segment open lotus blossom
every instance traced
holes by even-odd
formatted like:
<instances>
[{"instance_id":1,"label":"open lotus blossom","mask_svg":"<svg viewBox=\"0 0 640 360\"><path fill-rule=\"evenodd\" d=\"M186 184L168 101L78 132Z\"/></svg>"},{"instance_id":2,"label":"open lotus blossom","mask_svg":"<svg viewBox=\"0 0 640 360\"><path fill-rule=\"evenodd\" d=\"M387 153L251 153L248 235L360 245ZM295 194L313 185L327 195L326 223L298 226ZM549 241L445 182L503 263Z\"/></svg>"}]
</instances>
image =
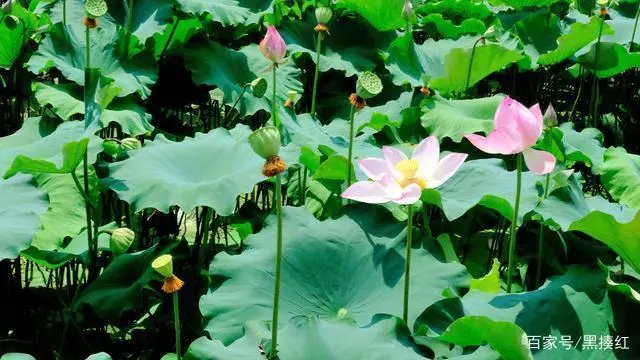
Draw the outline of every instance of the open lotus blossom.
<instances>
[{"instance_id":1,"label":"open lotus blossom","mask_svg":"<svg viewBox=\"0 0 640 360\"><path fill-rule=\"evenodd\" d=\"M274 63L279 63L284 57L286 53L286 45L284 41L277 30L274 26L269 26L266 34L259 44L259 48L263 55L269 60Z\"/></svg>"},{"instance_id":2,"label":"open lotus blossom","mask_svg":"<svg viewBox=\"0 0 640 360\"><path fill-rule=\"evenodd\" d=\"M388 146L383 147L384 158L366 158L358 161L359 168L373 181L361 181L352 185L343 192L342 197L360 202L376 204L390 202L407 205L415 203L420 197L423 189L428 188L435 188L441 185L457 171L468 155L461 153L451 153L440 159L440 149L438 141L434 136L430 136L418 144L410 158L400 151Z\"/></svg>"},{"instance_id":3,"label":"open lotus blossom","mask_svg":"<svg viewBox=\"0 0 640 360\"><path fill-rule=\"evenodd\" d=\"M540 175L550 173L555 166L556 160L552 154L545 151L536 150L532 148L542 134L543 126L543 117L538 103L529 109L517 101L507 96L503 100L496 111L494 119L494 130L486 137L474 134L464 135L474 146L487 153L509 155L522 153L527 167L534 173Z\"/></svg>"}]
</instances>

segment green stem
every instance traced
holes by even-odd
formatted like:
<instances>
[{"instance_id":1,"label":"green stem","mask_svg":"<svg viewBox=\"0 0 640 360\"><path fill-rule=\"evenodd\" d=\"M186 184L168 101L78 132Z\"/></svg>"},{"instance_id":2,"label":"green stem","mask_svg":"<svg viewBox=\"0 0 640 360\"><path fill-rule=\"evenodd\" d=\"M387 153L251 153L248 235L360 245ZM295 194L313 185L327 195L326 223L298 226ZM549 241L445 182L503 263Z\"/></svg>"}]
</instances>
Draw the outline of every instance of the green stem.
<instances>
[{"instance_id":1,"label":"green stem","mask_svg":"<svg viewBox=\"0 0 640 360\"><path fill-rule=\"evenodd\" d=\"M280 287L282 252L282 221L282 204L281 195L282 187L280 175L279 173L276 177L276 187L275 191L276 195L277 223L277 244L276 263L275 276L274 293L273 306L271 347L269 357L271 359L276 359L277 355L278 316L279 309Z\"/></svg>"},{"instance_id":2,"label":"green stem","mask_svg":"<svg viewBox=\"0 0 640 360\"><path fill-rule=\"evenodd\" d=\"M85 73L87 70L91 68L90 63L90 30L87 26L85 29L86 50L86 60ZM85 86L87 85L86 83Z\"/></svg>"},{"instance_id":3,"label":"green stem","mask_svg":"<svg viewBox=\"0 0 640 360\"><path fill-rule=\"evenodd\" d=\"M349 124L350 122L349 145L348 151L347 174L347 186L350 186L352 182L351 176L352 168L353 145L354 129L355 107L351 105L350 117Z\"/></svg>"},{"instance_id":4,"label":"green stem","mask_svg":"<svg viewBox=\"0 0 640 360\"><path fill-rule=\"evenodd\" d=\"M226 121L230 114L234 112L232 111L235 110L237 105L246 91L247 87L251 86L249 85L251 84L245 84L243 87L241 92L236 100L233 105L231 109L225 114L225 118L223 119L223 123L227 124L227 121ZM232 120L236 117L234 116L235 117L230 120Z\"/></svg>"},{"instance_id":5,"label":"green stem","mask_svg":"<svg viewBox=\"0 0 640 360\"><path fill-rule=\"evenodd\" d=\"M319 77L319 70L321 58L321 52L323 36L322 31L318 32L316 50L316 55L317 53L315 72L314 77L313 88L312 99L311 110L310 114L314 117L316 108L316 103L317 89Z\"/></svg>"},{"instance_id":6,"label":"green stem","mask_svg":"<svg viewBox=\"0 0 640 360\"><path fill-rule=\"evenodd\" d=\"M408 213L407 224L407 233L406 254L405 263L404 286L403 309L403 321L408 324L409 293L410 281L410 275L411 255L412 243L413 221L413 206L408 204L407 215Z\"/></svg>"},{"instance_id":7,"label":"green stem","mask_svg":"<svg viewBox=\"0 0 640 360\"><path fill-rule=\"evenodd\" d=\"M204 210L206 212L204 218L203 230L201 246L198 258L197 269L196 274L200 274L200 272L205 261L205 257L207 253L209 236L209 228L213 213L213 209L205 207Z\"/></svg>"},{"instance_id":8,"label":"green stem","mask_svg":"<svg viewBox=\"0 0 640 360\"><path fill-rule=\"evenodd\" d=\"M87 236L89 256L89 280L94 280L97 276L97 252L95 240L92 235L93 231L91 219L92 219L91 204L90 202L85 201L85 212L87 227ZM83 198L89 198L89 193L90 193L88 180L89 176L88 167L88 156L86 151L83 158L84 194Z\"/></svg>"},{"instance_id":9,"label":"green stem","mask_svg":"<svg viewBox=\"0 0 640 360\"><path fill-rule=\"evenodd\" d=\"M127 14L127 18L125 31L124 48L124 59L128 59L128 54L130 42L131 34L131 30L133 15L133 0L128 0Z\"/></svg>"},{"instance_id":10,"label":"green stem","mask_svg":"<svg viewBox=\"0 0 640 360\"><path fill-rule=\"evenodd\" d=\"M479 39L475 41L473 45L468 67L465 85L465 92L467 91L469 86L471 75L472 67L476 49L477 45L483 38L484 37L480 37Z\"/></svg>"},{"instance_id":11,"label":"green stem","mask_svg":"<svg viewBox=\"0 0 640 360\"><path fill-rule=\"evenodd\" d=\"M541 272L543 252L544 236L544 225L541 221L539 230L538 249L537 265L536 272L536 287L537 289L540 285ZM543 198L544 201L548 196L550 181L550 174L546 174L545 187Z\"/></svg>"},{"instance_id":12,"label":"green stem","mask_svg":"<svg viewBox=\"0 0 640 360\"><path fill-rule=\"evenodd\" d=\"M636 32L638 24L638 21L640 17L640 5L639 3L638 9L636 13L634 25L634 29L633 30L629 47L629 51L631 52L633 48L633 44L635 37Z\"/></svg>"},{"instance_id":13,"label":"green stem","mask_svg":"<svg viewBox=\"0 0 640 360\"><path fill-rule=\"evenodd\" d=\"M277 114L276 91L277 72L277 65L275 62L273 65L273 80L272 85L273 83L272 96L272 100L273 106L272 104L273 111L272 109L272 114L274 125L275 127L279 129L280 125L279 120Z\"/></svg>"},{"instance_id":14,"label":"green stem","mask_svg":"<svg viewBox=\"0 0 640 360\"><path fill-rule=\"evenodd\" d=\"M582 65L578 65L580 70L579 71L579 77L580 79L578 91L574 101L568 121L568 122L572 122L573 119L575 114L577 104L580 98L582 92L584 80L583 69Z\"/></svg>"},{"instance_id":15,"label":"green stem","mask_svg":"<svg viewBox=\"0 0 640 360\"><path fill-rule=\"evenodd\" d=\"M518 227L517 223L518 219L518 214L520 202L521 189L522 177L522 168L523 156L521 153L516 155L517 157L517 179L516 198L510 233L509 254L508 260L507 279L507 292L510 293L512 284L512 275L514 271L515 262L516 239L516 235Z\"/></svg>"},{"instance_id":16,"label":"green stem","mask_svg":"<svg viewBox=\"0 0 640 360\"><path fill-rule=\"evenodd\" d=\"M89 198L75 173L75 171L71 172L72 177L75 185L79 192L82 196L85 201L85 203L90 205L92 208L96 208L96 204Z\"/></svg>"},{"instance_id":17,"label":"green stem","mask_svg":"<svg viewBox=\"0 0 640 360\"><path fill-rule=\"evenodd\" d=\"M174 36L180 22L180 18L177 18L172 29L170 34L160 54L159 58L162 58L170 45L171 42Z\"/></svg>"},{"instance_id":18,"label":"green stem","mask_svg":"<svg viewBox=\"0 0 640 360\"><path fill-rule=\"evenodd\" d=\"M598 90L598 80L597 73L600 51L600 45L603 28L605 21L604 17L601 17L601 25L600 23L598 38L596 44L594 60L594 68L593 75L594 77L592 87L592 91L590 103L592 110L592 126L595 127L597 126L598 111L598 97L599 99Z\"/></svg>"},{"instance_id":19,"label":"green stem","mask_svg":"<svg viewBox=\"0 0 640 360\"><path fill-rule=\"evenodd\" d=\"M62 4L63 20L63 24L66 28L66 0L62 0Z\"/></svg>"},{"instance_id":20,"label":"green stem","mask_svg":"<svg viewBox=\"0 0 640 360\"><path fill-rule=\"evenodd\" d=\"M173 309L174 315L175 337L175 346L177 358L179 360L181 360L182 356L181 347L181 330L179 312L179 300L178 291L174 291L172 297L173 295Z\"/></svg>"}]
</instances>

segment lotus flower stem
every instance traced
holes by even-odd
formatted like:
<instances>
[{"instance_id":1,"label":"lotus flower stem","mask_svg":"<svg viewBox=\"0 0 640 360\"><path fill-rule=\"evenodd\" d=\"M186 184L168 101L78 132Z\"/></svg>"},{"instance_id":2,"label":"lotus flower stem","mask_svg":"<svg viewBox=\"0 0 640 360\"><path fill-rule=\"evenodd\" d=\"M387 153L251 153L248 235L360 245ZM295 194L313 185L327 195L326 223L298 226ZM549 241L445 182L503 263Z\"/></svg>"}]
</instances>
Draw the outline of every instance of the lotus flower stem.
<instances>
[{"instance_id":1,"label":"lotus flower stem","mask_svg":"<svg viewBox=\"0 0 640 360\"><path fill-rule=\"evenodd\" d=\"M578 64L579 68L579 75L580 81L577 94L573 104L572 107L568 122L572 122L572 121L574 117L577 105L578 102L582 93L582 90L585 76L583 74L583 68L582 66Z\"/></svg>"},{"instance_id":2,"label":"lotus flower stem","mask_svg":"<svg viewBox=\"0 0 640 360\"><path fill-rule=\"evenodd\" d=\"M312 98L311 111L311 116L315 115L316 105L317 88L318 84L319 76L319 72L321 57L321 53L323 36L323 32L318 32L316 50L316 54L317 54L315 71L314 78Z\"/></svg>"},{"instance_id":3,"label":"lotus flower stem","mask_svg":"<svg viewBox=\"0 0 640 360\"><path fill-rule=\"evenodd\" d=\"M241 92L231 108L225 115L225 118L223 119L223 123L227 123L226 119L227 120L231 113L233 113L233 110L235 110L237 105L246 91L246 89L251 85L249 84L245 84L243 87ZM234 118L235 120L235 115L234 117L229 121L233 121Z\"/></svg>"},{"instance_id":4,"label":"lotus flower stem","mask_svg":"<svg viewBox=\"0 0 640 360\"><path fill-rule=\"evenodd\" d=\"M179 360L181 360L182 356L181 347L181 329L179 311L179 300L178 291L174 291L172 295L173 301L174 322L175 330L175 347L177 358Z\"/></svg>"},{"instance_id":5,"label":"lotus flower stem","mask_svg":"<svg viewBox=\"0 0 640 360\"><path fill-rule=\"evenodd\" d=\"M279 310L280 286L281 271L282 251L282 233L283 229L282 210L282 187L280 174L275 176L276 180L276 187L275 192L277 216L277 241L276 264L275 274L274 295L272 321L272 330L271 347L269 357L269 359L276 359L277 355L278 316Z\"/></svg>"},{"instance_id":6,"label":"lotus flower stem","mask_svg":"<svg viewBox=\"0 0 640 360\"><path fill-rule=\"evenodd\" d=\"M599 109L598 102L599 95L597 71L599 59L600 51L600 46L602 33L605 20L604 15L601 19L601 23L599 29L598 39L595 45L594 67L593 76L592 90L590 104L592 109L592 126L595 127L597 126L598 116L599 116L598 111Z\"/></svg>"},{"instance_id":7,"label":"lotus flower stem","mask_svg":"<svg viewBox=\"0 0 640 360\"><path fill-rule=\"evenodd\" d=\"M516 155L517 161L517 180L516 195L515 206L512 221L510 232L509 255L508 259L507 280L507 293L511 293L512 279L512 275L514 270L514 266L516 245L516 235L518 227L517 223L518 219L518 214L520 202L521 189L522 181L522 169L523 155L520 153Z\"/></svg>"},{"instance_id":8,"label":"lotus flower stem","mask_svg":"<svg viewBox=\"0 0 640 360\"><path fill-rule=\"evenodd\" d=\"M349 124L350 122L349 145L348 151L347 174L347 182L348 186L351 186L352 182L351 176L352 168L353 147L354 129L355 107L351 105L350 117Z\"/></svg>"},{"instance_id":9,"label":"lotus flower stem","mask_svg":"<svg viewBox=\"0 0 640 360\"><path fill-rule=\"evenodd\" d=\"M633 48L633 44L635 37L636 32L638 24L638 21L640 17L640 5L636 13L633 31L632 34L629 47L629 52L631 52Z\"/></svg>"},{"instance_id":10,"label":"lotus flower stem","mask_svg":"<svg viewBox=\"0 0 640 360\"><path fill-rule=\"evenodd\" d=\"M408 204L407 211L407 232L406 255L405 263L404 286L403 309L403 320L408 326L409 291L410 283L410 274L411 256L412 244L413 222L413 206Z\"/></svg>"},{"instance_id":11,"label":"lotus flower stem","mask_svg":"<svg viewBox=\"0 0 640 360\"><path fill-rule=\"evenodd\" d=\"M180 21L180 18L176 18L176 20L174 24L170 34L166 41L160 54L159 58L163 57L171 42L179 25Z\"/></svg>"},{"instance_id":12,"label":"lotus flower stem","mask_svg":"<svg viewBox=\"0 0 640 360\"><path fill-rule=\"evenodd\" d=\"M129 48L131 35L131 30L133 19L133 0L128 0L127 11L127 18L125 28L124 51L124 59L126 60L128 57Z\"/></svg>"},{"instance_id":13,"label":"lotus flower stem","mask_svg":"<svg viewBox=\"0 0 640 360\"><path fill-rule=\"evenodd\" d=\"M467 91L468 90L471 76L472 69L476 48L478 44L484 37L481 36L478 40L475 41L473 45L468 67L465 85L465 91Z\"/></svg>"},{"instance_id":14,"label":"lotus flower stem","mask_svg":"<svg viewBox=\"0 0 640 360\"><path fill-rule=\"evenodd\" d=\"M277 114L276 92L277 82L276 84L277 78L277 65L278 64L274 63L272 71L273 71L273 82L272 97L272 101L273 107L272 114L274 125L278 130L280 126L279 120Z\"/></svg>"},{"instance_id":15,"label":"lotus flower stem","mask_svg":"<svg viewBox=\"0 0 640 360\"><path fill-rule=\"evenodd\" d=\"M62 0L62 5L63 19L63 24L66 28L66 0Z\"/></svg>"},{"instance_id":16,"label":"lotus flower stem","mask_svg":"<svg viewBox=\"0 0 640 360\"><path fill-rule=\"evenodd\" d=\"M71 172L71 175L74 181L74 183L76 187L82 196L85 201L85 203L89 205L93 208L97 207L85 192L84 188L81 184L78 178L74 170L74 172Z\"/></svg>"},{"instance_id":17,"label":"lotus flower stem","mask_svg":"<svg viewBox=\"0 0 640 360\"><path fill-rule=\"evenodd\" d=\"M541 221L539 230L538 249L537 265L536 272L536 288L540 287L540 282L542 262L543 253L544 233L544 225ZM550 181L550 173L546 174L544 195L543 196L543 200L547 198L548 196Z\"/></svg>"}]
</instances>

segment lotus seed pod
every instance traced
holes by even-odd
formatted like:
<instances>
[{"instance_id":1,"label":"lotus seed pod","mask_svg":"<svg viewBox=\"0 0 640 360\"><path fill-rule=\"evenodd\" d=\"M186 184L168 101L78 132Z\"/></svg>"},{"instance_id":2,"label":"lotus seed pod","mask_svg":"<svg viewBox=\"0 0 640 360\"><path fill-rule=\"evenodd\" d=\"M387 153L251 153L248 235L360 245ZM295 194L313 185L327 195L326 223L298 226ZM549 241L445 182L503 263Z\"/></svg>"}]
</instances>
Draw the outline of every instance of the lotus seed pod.
<instances>
[{"instance_id":1,"label":"lotus seed pod","mask_svg":"<svg viewBox=\"0 0 640 360\"><path fill-rule=\"evenodd\" d=\"M120 151L120 145L116 140L112 139L108 139L103 142L103 151L109 155L112 156L116 156Z\"/></svg>"},{"instance_id":2,"label":"lotus seed pod","mask_svg":"<svg viewBox=\"0 0 640 360\"><path fill-rule=\"evenodd\" d=\"M173 274L172 255L167 254L157 257L152 263L152 268L165 278L170 278Z\"/></svg>"},{"instance_id":3,"label":"lotus seed pod","mask_svg":"<svg viewBox=\"0 0 640 360\"><path fill-rule=\"evenodd\" d=\"M280 134L277 128L273 126L266 126L255 131L249 136L248 140L254 152L266 160L278 155L281 144Z\"/></svg>"},{"instance_id":4,"label":"lotus seed pod","mask_svg":"<svg viewBox=\"0 0 640 360\"><path fill-rule=\"evenodd\" d=\"M18 17L14 15L6 15L4 18L4 22L8 29L12 30L17 28L20 23L21 20Z\"/></svg>"},{"instance_id":5,"label":"lotus seed pod","mask_svg":"<svg viewBox=\"0 0 640 360\"><path fill-rule=\"evenodd\" d=\"M258 77L250 83L250 87L254 97L258 98L262 98L266 93L268 89L268 85L267 80L261 77Z\"/></svg>"},{"instance_id":6,"label":"lotus seed pod","mask_svg":"<svg viewBox=\"0 0 640 360\"><path fill-rule=\"evenodd\" d=\"M317 19L318 24L328 24L332 18L333 14L332 10L328 7L320 7L315 10L316 21Z\"/></svg>"},{"instance_id":7,"label":"lotus seed pod","mask_svg":"<svg viewBox=\"0 0 640 360\"><path fill-rule=\"evenodd\" d=\"M607 6L609 1L607 0L598 0L597 2L601 7L605 7Z\"/></svg>"},{"instance_id":8,"label":"lotus seed pod","mask_svg":"<svg viewBox=\"0 0 640 360\"><path fill-rule=\"evenodd\" d=\"M111 234L110 241L110 249L115 256L125 253L129 248L133 242L135 238L135 233L131 229L127 228L119 228L114 230Z\"/></svg>"},{"instance_id":9,"label":"lotus seed pod","mask_svg":"<svg viewBox=\"0 0 640 360\"><path fill-rule=\"evenodd\" d=\"M136 150L141 148L142 146L141 142L138 139L134 138L126 138L122 140L121 139L121 144L124 149L127 150Z\"/></svg>"},{"instance_id":10,"label":"lotus seed pod","mask_svg":"<svg viewBox=\"0 0 640 360\"><path fill-rule=\"evenodd\" d=\"M543 117L544 123L545 128L550 128L555 127L559 124L558 123L557 115L554 108L553 107L551 103L547 108Z\"/></svg>"},{"instance_id":11,"label":"lotus seed pod","mask_svg":"<svg viewBox=\"0 0 640 360\"><path fill-rule=\"evenodd\" d=\"M383 86L382 82L377 75L372 72L367 71L359 75L356 85L356 93L364 99L369 99L381 93Z\"/></svg>"},{"instance_id":12,"label":"lotus seed pod","mask_svg":"<svg viewBox=\"0 0 640 360\"><path fill-rule=\"evenodd\" d=\"M85 4L85 9L86 13L92 17L96 18L102 16L106 14L108 9L107 7L107 3L103 0L87 0Z\"/></svg>"}]
</instances>

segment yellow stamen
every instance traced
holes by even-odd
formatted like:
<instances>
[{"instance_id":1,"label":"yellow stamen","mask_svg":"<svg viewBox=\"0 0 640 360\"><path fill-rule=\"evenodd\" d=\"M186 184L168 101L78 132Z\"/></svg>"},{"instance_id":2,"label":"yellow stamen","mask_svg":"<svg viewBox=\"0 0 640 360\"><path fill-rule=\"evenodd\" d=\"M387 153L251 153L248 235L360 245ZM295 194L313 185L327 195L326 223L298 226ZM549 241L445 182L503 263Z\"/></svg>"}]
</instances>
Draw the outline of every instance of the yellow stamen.
<instances>
[{"instance_id":1,"label":"yellow stamen","mask_svg":"<svg viewBox=\"0 0 640 360\"><path fill-rule=\"evenodd\" d=\"M409 159L400 161L396 165L396 169L401 172L405 180L408 179L413 179L419 167L419 162L415 159Z\"/></svg>"},{"instance_id":2,"label":"yellow stamen","mask_svg":"<svg viewBox=\"0 0 640 360\"><path fill-rule=\"evenodd\" d=\"M422 179L416 177L416 173L419 167L419 161L415 159L406 159L408 160L403 160L396 164L396 169L402 174L403 178L399 180L399 185L403 188L411 184L416 184L422 188L422 189L426 188L426 180Z\"/></svg>"}]
</instances>

